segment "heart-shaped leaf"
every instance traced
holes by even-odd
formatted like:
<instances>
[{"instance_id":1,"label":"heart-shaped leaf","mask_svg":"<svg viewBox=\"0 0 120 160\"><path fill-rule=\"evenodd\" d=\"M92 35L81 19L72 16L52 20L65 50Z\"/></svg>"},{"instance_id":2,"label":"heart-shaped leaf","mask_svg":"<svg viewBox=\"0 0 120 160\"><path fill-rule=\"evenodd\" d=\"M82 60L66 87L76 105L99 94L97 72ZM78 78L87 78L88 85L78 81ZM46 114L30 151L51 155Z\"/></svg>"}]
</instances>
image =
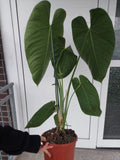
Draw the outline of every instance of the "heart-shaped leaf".
<instances>
[{"instance_id":1,"label":"heart-shaped leaf","mask_svg":"<svg viewBox=\"0 0 120 160\"><path fill-rule=\"evenodd\" d=\"M48 103L43 106L36 112L28 123L26 127L27 128L38 127L39 126L44 122L54 113L56 109L55 103L56 102L52 101Z\"/></svg>"},{"instance_id":2,"label":"heart-shaped leaf","mask_svg":"<svg viewBox=\"0 0 120 160\"><path fill-rule=\"evenodd\" d=\"M68 74L69 75L77 62L77 57L73 52L71 46L68 46L70 47L64 49L61 53L57 61L57 74L59 79L65 78Z\"/></svg>"},{"instance_id":3,"label":"heart-shaped leaf","mask_svg":"<svg viewBox=\"0 0 120 160\"><path fill-rule=\"evenodd\" d=\"M59 57L60 57L62 51L65 47L65 39L62 37L56 37L53 42L54 44L53 43L54 47L55 61L57 62ZM54 68L54 58L53 60L54 55L53 57L52 55L51 60L53 66Z\"/></svg>"},{"instance_id":4,"label":"heart-shaped leaf","mask_svg":"<svg viewBox=\"0 0 120 160\"><path fill-rule=\"evenodd\" d=\"M63 36L63 24L66 14L64 10L62 9L58 9L55 13L52 26L49 24L50 14L50 3L47 1L41 1L41 2L37 4L34 8L28 21L25 33L25 50L28 63L34 82L38 85L43 77L45 73L48 66L51 55L53 55L52 52L52 42L53 38L56 38L56 36ZM59 20L58 18L59 16Z\"/></svg>"},{"instance_id":5,"label":"heart-shaped leaf","mask_svg":"<svg viewBox=\"0 0 120 160\"><path fill-rule=\"evenodd\" d=\"M95 8L97 9L93 9L90 11L91 21L91 25L89 29L84 18L83 17L79 17L75 18L72 22L72 27L73 39L76 47L81 57L88 65L91 71L93 78L98 81L102 82L105 76L112 57L115 44L115 38L114 31L113 27L112 22L106 11L100 8Z\"/></svg>"},{"instance_id":6,"label":"heart-shaped leaf","mask_svg":"<svg viewBox=\"0 0 120 160\"><path fill-rule=\"evenodd\" d=\"M71 46L70 46L66 48L65 47L65 39L62 37L57 37L56 39L55 37L54 45L54 49L55 57L57 72L57 77L58 79L62 79L69 75L77 62L77 56L74 54L72 49ZM53 60L54 55L51 59L53 67L54 67L54 58Z\"/></svg>"},{"instance_id":7,"label":"heart-shaped leaf","mask_svg":"<svg viewBox=\"0 0 120 160\"><path fill-rule=\"evenodd\" d=\"M82 110L85 114L96 116L100 116L101 112L100 105L99 97L96 89L92 84L85 76L81 75L80 76L80 81L78 78L74 78L72 81L72 84L78 99L78 101Z\"/></svg>"},{"instance_id":8,"label":"heart-shaped leaf","mask_svg":"<svg viewBox=\"0 0 120 160\"><path fill-rule=\"evenodd\" d=\"M52 34L54 40L56 37L62 37L63 35L64 30L63 25L66 15L66 14L65 10L64 10L60 8L61 9L57 9L55 12L52 23L51 28L52 26Z\"/></svg>"}]
</instances>

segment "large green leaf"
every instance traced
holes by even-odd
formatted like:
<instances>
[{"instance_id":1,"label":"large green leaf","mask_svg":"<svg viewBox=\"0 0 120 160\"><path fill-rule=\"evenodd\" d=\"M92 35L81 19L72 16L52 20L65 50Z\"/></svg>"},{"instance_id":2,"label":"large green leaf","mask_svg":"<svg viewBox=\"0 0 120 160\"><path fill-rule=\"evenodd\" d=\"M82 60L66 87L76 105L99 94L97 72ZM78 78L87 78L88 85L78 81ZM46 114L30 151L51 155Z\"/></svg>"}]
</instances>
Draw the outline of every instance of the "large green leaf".
<instances>
[{"instance_id":1,"label":"large green leaf","mask_svg":"<svg viewBox=\"0 0 120 160\"><path fill-rule=\"evenodd\" d=\"M69 75L77 62L77 56L74 54L72 49L71 46L70 46L66 48L65 47L65 39L62 37L57 37L56 39L55 37L54 45L54 49L55 57L57 72L57 77L58 79L62 79ZM51 59L53 67L54 67L54 61L53 56Z\"/></svg>"},{"instance_id":2,"label":"large green leaf","mask_svg":"<svg viewBox=\"0 0 120 160\"><path fill-rule=\"evenodd\" d=\"M85 76L81 75L80 76L80 81L78 78L74 78L72 81L72 84L78 99L78 101L82 110L85 114L96 116L100 116L101 112L99 98L98 94L95 87L92 84Z\"/></svg>"},{"instance_id":3,"label":"large green leaf","mask_svg":"<svg viewBox=\"0 0 120 160\"><path fill-rule=\"evenodd\" d=\"M28 123L26 127L26 128L37 127L39 126L45 121L54 113L56 109L55 102L53 101L50 102L41 107L33 116Z\"/></svg>"},{"instance_id":4,"label":"large green leaf","mask_svg":"<svg viewBox=\"0 0 120 160\"><path fill-rule=\"evenodd\" d=\"M25 50L28 63L34 82L38 85L43 77L46 71L47 67L49 63L50 57L52 54L52 44L53 36L54 36L55 39L58 36L63 36L63 24L66 14L64 10L62 9L58 9L55 13L52 26L49 24L50 14L50 3L47 1L41 1L41 2L37 4L34 8L28 21L25 33ZM52 27L55 30L53 31L52 32ZM57 32L56 28L57 28L59 32ZM59 17L59 19L56 18Z\"/></svg>"},{"instance_id":5,"label":"large green leaf","mask_svg":"<svg viewBox=\"0 0 120 160\"><path fill-rule=\"evenodd\" d=\"M72 27L73 39L76 47L81 57L88 65L91 71L92 75L94 79L101 82L105 76L107 71L107 69L110 63L110 61L112 57L115 44L115 39L113 26L110 18L107 13L107 12L100 8L95 8L97 9L93 9L90 11L91 21L91 25L89 29L84 18L83 17L79 17L75 18L72 22Z\"/></svg>"},{"instance_id":6,"label":"large green leaf","mask_svg":"<svg viewBox=\"0 0 120 160\"><path fill-rule=\"evenodd\" d=\"M32 12L27 24L25 35L25 47L26 55L28 63L34 82L38 85L44 74L48 65L49 61L49 55L51 51L50 46L50 42L51 36L50 38L51 33L51 29L49 24L50 8L50 3L46 1L43 1L36 5Z\"/></svg>"},{"instance_id":7,"label":"large green leaf","mask_svg":"<svg viewBox=\"0 0 120 160\"><path fill-rule=\"evenodd\" d=\"M66 14L65 10L64 10L60 8L61 9L58 9L56 10L53 18L52 25L51 24L52 28L52 33L53 39L57 37L62 37L63 35L64 30L63 25L64 19L65 21Z\"/></svg>"},{"instance_id":8,"label":"large green leaf","mask_svg":"<svg viewBox=\"0 0 120 160\"><path fill-rule=\"evenodd\" d=\"M57 72L58 78L62 79L63 78L64 78L71 73L71 72L73 68L77 62L77 57L73 52L71 47L69 45L69 47L64 49L61 53L57 61Z\"/></svg>"},{"instance_id":9,"label":"large green leaf","mask_svg":"<svg viewBox=\"0 0 120 160\"><path fill-rule=\"evenodd\" d=\"M56 63L62 51L65 47L65 39L62 37L58 37L54 39L54 47L55 59ZM54 68L54 60L52 55L51 60L53 66Z\"/></svg>"}]
</instances>

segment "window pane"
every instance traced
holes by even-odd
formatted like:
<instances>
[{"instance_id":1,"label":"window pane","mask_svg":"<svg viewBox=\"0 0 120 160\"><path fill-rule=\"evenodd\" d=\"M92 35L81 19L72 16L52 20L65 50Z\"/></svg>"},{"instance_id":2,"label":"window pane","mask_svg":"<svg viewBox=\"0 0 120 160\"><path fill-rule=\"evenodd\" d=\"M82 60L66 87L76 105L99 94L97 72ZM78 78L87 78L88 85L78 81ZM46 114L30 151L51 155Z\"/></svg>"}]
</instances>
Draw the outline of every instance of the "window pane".
<instances>
[{"instance_id":1,"label":"window pane","mask_svg":"<svg viewBox=\"0 0 120 160\"><path fill-rule=\"evenodd\" d=\"M116 13L116 17L120 17L120 0L118 0L117 3Z\"/></svg>"},{"instance_id":2,"label":"window pane","mask_svg":"<svg viewBox=\"0 0 120 160\"><path fill-rule=\"evenodd\" d=\"M104 131L104 135L103 139L120 139L120 67L112 67L110 70L109 84L108 89L107 103L106 110L105 122Z\"/></svg>"},{"instance_id":3,"label":"window pane","mask_svg":"<svg viewBox=\"0 0 120 160\"><path fill-rule=\"evenodd\" d=\"M120 0L117 1L116 15L115 20L115 24L114 28L115 32L116 44L114 54L112 59L115 60L120 60Z\"/></svg>"}]
</instances>

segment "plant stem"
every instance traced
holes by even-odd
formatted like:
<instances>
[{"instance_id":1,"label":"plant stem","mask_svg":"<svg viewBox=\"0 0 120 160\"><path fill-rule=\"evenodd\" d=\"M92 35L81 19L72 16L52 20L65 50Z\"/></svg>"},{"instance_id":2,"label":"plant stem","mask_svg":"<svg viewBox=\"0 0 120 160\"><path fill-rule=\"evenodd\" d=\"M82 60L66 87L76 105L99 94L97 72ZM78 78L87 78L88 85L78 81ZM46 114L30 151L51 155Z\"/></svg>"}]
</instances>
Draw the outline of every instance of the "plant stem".
<instances>
[{"instance_id":1,"label":"plant stem","mask_svg":"<svg viewBox=\"0 0 120 160\"><path fill-rule=\"evenodd\" d=\"M58 81L59 85L59 91L60 105L60 109L63 116L64 113L64 97L63 84L63 79L62 79Z\"/></svg>"},{"instance_id":2,"label":"plant stem","mask_svg":"<svg viewBox=\"0 0 120 160\"><path fill-rule=\"evenodd\" d=\"M58 124L57 128L59 131L59 128L62 132L64 124L63 116L61 110L62 105L61 107L60 104L59 99L61 95L59 91L59 88L62 86L59 86L57 74L56 64L55 55L54 45L54 41L52 37L52 29L51 32L51 42L53 57L54 63L55 77L55 91L56 99L56 103L58 107L57 111L58 119Z\"/></svg>"},{"instance_id":3,"label":"plant stem","mask_svg":"<svg viewBox=\"0 0 120 160\"><path fill-rule=\"evenodd\" d=\"M58 84L59 86L58 81L57 74L56 65L55 54L54 45L54 41L52 37L52 29L51 32L51 42L53 57L54 63L55 77L55 89L56 101L58 108L57 113L58 113L60 108L59 107L59 89L57 88L59 88Z\"/></svg>"},{"instance_id":4,"label":"plant stem","mask_svg":"<svg viewBox=\"0 0 120 160\"><path fill-rule=\"evenodd\" d=\"M80 61L80 56L82 53L86 42L86 39L88 35L90 30L89 29L85 36L83 44L81 50L79 51L79 55L78 60L74 68L70 81L68 87L66 99L65 108L65 115L64 122L64 126L65 128L65 124L67 116L68 108L67 110L68 106L67 108L68 104L68 99L71 85L73 77L75 73L76 69L78 65L79 59ZM81 54L80 54L80 53L81 53Z\"/></svg>"},{"instance_id":5,"label":"plant stem","mask_svg":"<svg viewBox=\"0 0 120 160\"><path fill-rule=\"evenodd\" d=\"M65 129L65 124L67 116L68 106L68 99L71 85L73 77L74 77L75 72L78 65L78 63L80 59L80 54L78 58L78 59L73 71L70 81L68 87L66 99L65 108L65 112L64 123L64 127Z\"/></svg>"},{"instance_id":6,"label":"plant stem","mask_svg":"<svg viewBox=\"0 0 120 160\"><path fill-rule=\"evenodd\" d=\"M72 98L75 93L79 88L81 86L81 82L80 84L75 90L72 94L69 100L67 107L67 113L70 105L70 103Z\"/></svg>"}]
</instances>

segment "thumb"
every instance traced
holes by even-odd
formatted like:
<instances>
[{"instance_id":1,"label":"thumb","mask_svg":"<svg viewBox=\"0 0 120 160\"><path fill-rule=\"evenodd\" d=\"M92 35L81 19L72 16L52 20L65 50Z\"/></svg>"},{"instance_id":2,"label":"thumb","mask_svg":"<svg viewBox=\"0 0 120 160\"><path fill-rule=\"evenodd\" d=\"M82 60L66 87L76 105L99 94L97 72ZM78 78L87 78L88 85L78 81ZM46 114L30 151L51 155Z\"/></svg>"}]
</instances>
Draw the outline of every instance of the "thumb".
<instances>
[{"instance_id":1,"label":"thumb","mask_svg":"<svg viewBox=\"0 0 120 160\"><path fill-rule=\"evenodd\" d=\"M42 142L46 142L46 138L42 136L41 135L41 140Z\"/></svg>"}]
</instances>

